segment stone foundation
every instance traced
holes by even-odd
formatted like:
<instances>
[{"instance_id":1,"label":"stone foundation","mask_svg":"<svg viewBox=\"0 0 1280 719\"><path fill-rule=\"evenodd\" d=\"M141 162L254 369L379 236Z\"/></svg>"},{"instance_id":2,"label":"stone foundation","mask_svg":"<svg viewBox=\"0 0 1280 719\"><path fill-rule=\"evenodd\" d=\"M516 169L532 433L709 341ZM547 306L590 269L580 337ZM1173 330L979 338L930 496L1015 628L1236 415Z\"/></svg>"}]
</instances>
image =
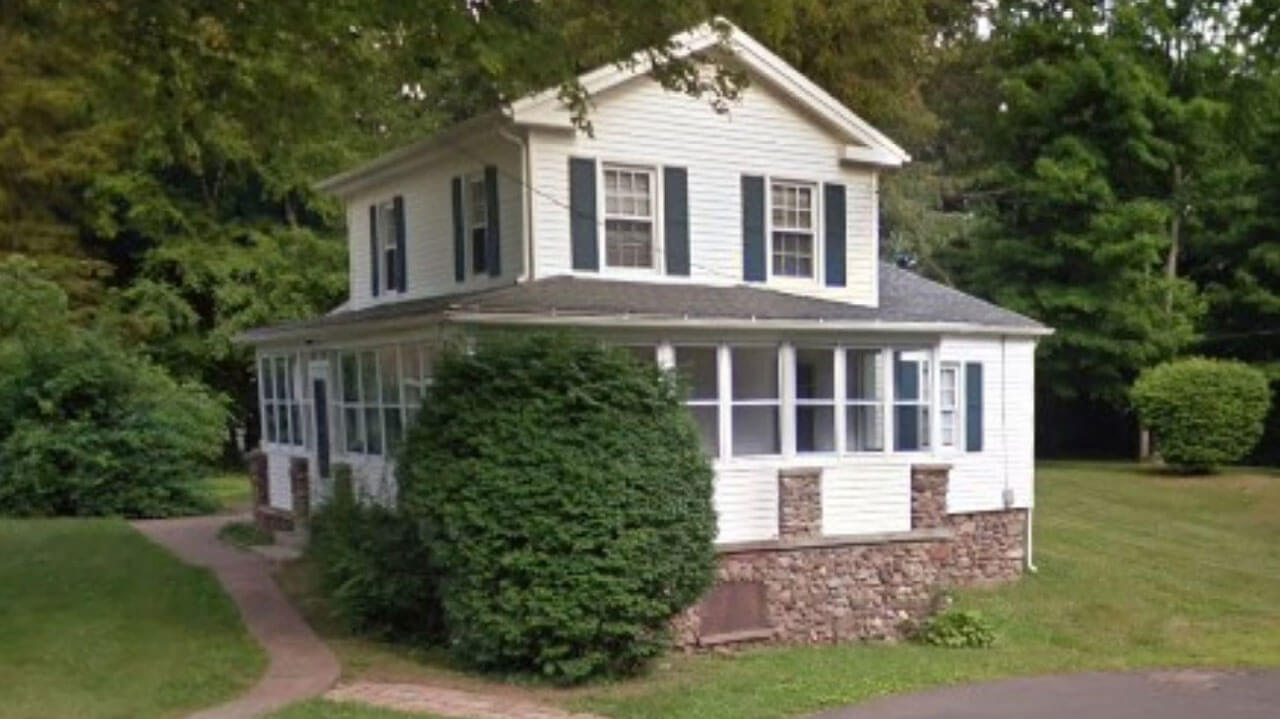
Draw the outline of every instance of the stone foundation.
<instances>
[{"instance_id":1,"label":"stone foundation","mask_svg":"<svg viewBox=\"0 0 1280 719\"><path fill-rule=\"evenodd\" d=\"M911 532L851 537L823 537L821 531L821 470L787 470L779 475L779 541L721 547L716 586L702 602L678 616L672 625L675 645L688 649L748 643L822 643L853 640L901 638L908 625L931 612L939 591L953 587L992 584L1014 580L1023 574L1027 510L947 515L946 506L949 467L925 465L912 468Z\"/></svg>"},{"instance_id":2,"label":"stone foundation","mask_svg":"<svg viewBox=\"0 0 1280 719\"><path fill-rule=\"evenodd\" d=\"M310 514L310 485L309 462L307 457L290 457L289 474L293 513L295 523L306 525L309 520Z\"/></svg>"}]
</instances>

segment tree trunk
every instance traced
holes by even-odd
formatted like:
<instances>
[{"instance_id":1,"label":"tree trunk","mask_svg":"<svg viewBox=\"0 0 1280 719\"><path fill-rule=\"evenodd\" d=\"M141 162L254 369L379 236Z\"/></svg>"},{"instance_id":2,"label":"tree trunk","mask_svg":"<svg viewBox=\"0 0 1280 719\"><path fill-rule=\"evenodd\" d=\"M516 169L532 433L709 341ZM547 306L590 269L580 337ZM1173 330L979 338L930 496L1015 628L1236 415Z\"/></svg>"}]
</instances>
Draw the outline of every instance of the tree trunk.
<instances>
[{"instance_id":1,"label":"tree trunk","mask_svg":"<svg viewBox=\"0 0 1280 719\"><path fill-rule=\"evenodd\" d=\"M1165 272L1168 283L1165 298L1165 314L1171 320L1174 308L1174 283L1177 279L1180 248L1181 216L1183 211L1181 199L1182 171L1181 165L1175 163L1172 190L1173 209L1170 227L1170 245L1166 259Z\"/></svg>"}]
</instances>

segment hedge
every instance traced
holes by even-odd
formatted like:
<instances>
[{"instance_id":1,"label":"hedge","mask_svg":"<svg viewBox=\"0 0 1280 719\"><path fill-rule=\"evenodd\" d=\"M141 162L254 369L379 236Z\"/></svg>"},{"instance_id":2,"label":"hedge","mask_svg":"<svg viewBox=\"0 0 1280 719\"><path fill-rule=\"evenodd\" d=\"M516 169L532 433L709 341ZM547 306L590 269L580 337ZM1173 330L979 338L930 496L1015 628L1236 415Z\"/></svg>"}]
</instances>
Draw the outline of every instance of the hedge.
<instances>
[{"instance_id":1,"label":"hedge","mask_svg":"<svg viewBox=\"0 0 1280 719\"><path fill-rule=\"evenodd\" d=\"M1270 401L1270 389L1265 374L1240 362L1199 358L1192 358L1163 364L1143 372L1132 389L1132 399L1141 421L1154 432L1160 453L1168 464L1185 471L1203 471L1240 460L1255 446L1262 435Z\"/></svg>"}]
</instances>

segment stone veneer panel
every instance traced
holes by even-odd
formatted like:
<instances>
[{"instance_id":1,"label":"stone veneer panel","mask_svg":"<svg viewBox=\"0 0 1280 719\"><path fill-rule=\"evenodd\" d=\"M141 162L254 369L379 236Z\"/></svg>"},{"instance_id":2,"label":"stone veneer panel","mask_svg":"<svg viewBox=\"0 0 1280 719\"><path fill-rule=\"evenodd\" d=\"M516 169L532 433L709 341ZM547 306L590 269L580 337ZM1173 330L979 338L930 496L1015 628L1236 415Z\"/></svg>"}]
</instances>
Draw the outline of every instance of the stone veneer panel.
<instances>
[{"instance_id":1,"label":"stone veneer panel","mask_svg":"<svg viewBox=\"0 0 1280 719\"><path fill-rule=\"evenodd\" d=\"M951 587L994 584L1019 578L1024 569L1027 510L946 515L945 501L949 470L944 466L925 466L912 469L912 532L864 538L786 537L777 542L722 549L716 573L717 582L757 582L765 586L767 627L733 636L702 636L699 630L701 604L688 609L671 622L675 646L691 649L724 643L823 643L847 640L900 639L908 622L927 616L938 591ZM801 533L811 526L798 517L810 515L807 509L782 520L781 514L788 501L810 496L807 482L788 482L780 475L780 525ZM818 514L820 523L820 476Z\"/></svg>"},{"instance_id":2,"label":"stone veneer panel","mask_svg":"<svg viewBox=\"0 0 1280 719\"><path fill-rule=\"evenodd\" d=\"M822 470L818 468L780 470L778 475L779 521L779 537L784 540L818 537L822 535L822 517L821 492Z\"/></svg>"}]
</instances>

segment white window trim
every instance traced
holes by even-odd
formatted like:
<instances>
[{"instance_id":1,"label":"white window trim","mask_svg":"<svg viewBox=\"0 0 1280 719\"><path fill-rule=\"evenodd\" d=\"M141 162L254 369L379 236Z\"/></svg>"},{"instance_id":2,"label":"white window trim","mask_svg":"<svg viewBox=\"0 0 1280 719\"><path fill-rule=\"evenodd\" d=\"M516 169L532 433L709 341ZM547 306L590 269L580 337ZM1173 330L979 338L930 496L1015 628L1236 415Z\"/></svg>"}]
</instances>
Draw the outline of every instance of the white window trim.
<instances>
[{"instance_id":1,"label":"white window trim","mask_svg":"<svg viewBox=\"0 0 1280 719\"><path fill-rule=\"evenodd\" d=\"M825 232L822 202L821 182L778 176L765 176L765 249L766 281L775 284L809 288L815 286L821 286L825 271L824 242ZM773 266L774 233L775 229L773 219L773 187L775 183L785 185L807 187L812 191L811 210L813 214L813 274L810 278L775 274ZM784 232L791 231L783 228Z\"/></svg>"},{"instance_id":2,"label":"white window trim","mask_svg":"<svg viewBox=\"0 0 1280 719\"><path fill-rule=\"evenodd\" d=\"M937 401L937 419L938 431L936 447L942 452L959 452L965 447L965 393L963 363L952 360L938 362ZM955 377L953 405L949 408L943 404L943 390L942 375L951 371ZM943 416L949 411L953 417L952 443L943 443Z\"/></svg>"},{"instance_id":3,"label":"white window trim","mask_svg":"<svg viewBox=\"0 0 1280 719\"><path fill-rule=\"evenodd\" d=\"M490 213L488 202L486 180L484 170L463 174L463 200L465 233L464 262L465 268L464 277L469 279L488 277L488 266L492 259L485 254L485 268L476 269L475 265L476 257L474 235L475 229L485 229L485 243L487 247L489 230L488 221ZM474 185L481 186L480 197L484 204L485 210L480 219L476 220L473 216Z\"/></svg>"},{"instance_id":4,"label":"white window trim","mask_svg":"<svg viewBox=\"0 0 1280 719\"><path fill-rule=\"evenodd\" d=\"M838 378L841 385L840 399L841 405L838 421L841 432L837 439L840 455L861 457L891 454L893 450L891 434L892 410L892 347L853 344L840 346L838 360L841 365L841 373ZM848 409L856 407L876 407L880 407L881 440L882 448L870 450L857 450L848 447L847 422ZM880 370L879 398L867 399L850 397L847 379L847 369L849 365L849 354L855 352L872 352Z\"/></svg>"},{"instance_id":5,"label":"white window trim","mask_svg":"<svg viewBox=\"0 0 1280 719\"><path fill-rule=\"evenodd\" d=\"M790 434L792 441L790 456L813 458L839 457L842 451L840 434L833 435L832 450L801 451L798 446L798 429L796 423L796 416L800 407L830 407L832 412L832 431L837 433L843 431L845 425L841 419L844 378L840 374L844 366L844 349L835 344L804 343L786 346L789 357L788 364L793 368L789 373L791 389L791 425ZM828 399L820 398L801 399L795 392L795 386L798 376L798 356L800 351L819 351L832 353L832 397Z\"/></svg>"},{"instance_id":6,"label":"white window trim","mask_svg":"<svg viewBox=\"0 0 1280 719\"><path fill-rule=\"evenodd\" d=\"M894 441L889 450L892 454L917 456L924 455L932 455L936 453L939 430L937 418L938 394L938 359L936 349L915 347L896 346L888 349L887 359L889 372L886 392L889 408L885 421L887 427L896 427L896 410L900 407L923 407L927 412L927 432L916 434L929 442L927 446L901 450L896 448L896 437L890 438ZM924 361L928 363L927 372L928 387L921 387L921 397L915 400L898 400L896 390L896 363L893 355L896 353L925 353ZM920 381L925 381L923 374Z\"/></svg>"},{"instance_id":7,"label":"white window trim","mask_svg":"<svg viewBox=\"0 0 1280 719\"><path fill-rule=\"evenodd\" d=\"M376 203L377 223L376 221L377 236L375 240L376 257L380 270L380 294L398 293L399 289L396 283L397 275L398 247L396 241L396 217L394 200L386 200ZM393 254L395 258L392 262L388 263L388 254Z\"/></svg>"},{"instance_id":8,"label":"white window trim","mask_svg":"<svg viewBox=\"0 0 1280 719\"><path fill-rule=\"evenodd\" d=\"M586 273L593 276L606 275L640 277L665 276L665 253L664 220L665 215L663 174L661 165L651 161L601 158L596 164L597 243L598 271ZM624 267L608 265L607 226L605 169L620 169L636 171L647 171L650 175L652 220L653 224L652 247L652 267Z\"/></svg>"}]
</instances>

